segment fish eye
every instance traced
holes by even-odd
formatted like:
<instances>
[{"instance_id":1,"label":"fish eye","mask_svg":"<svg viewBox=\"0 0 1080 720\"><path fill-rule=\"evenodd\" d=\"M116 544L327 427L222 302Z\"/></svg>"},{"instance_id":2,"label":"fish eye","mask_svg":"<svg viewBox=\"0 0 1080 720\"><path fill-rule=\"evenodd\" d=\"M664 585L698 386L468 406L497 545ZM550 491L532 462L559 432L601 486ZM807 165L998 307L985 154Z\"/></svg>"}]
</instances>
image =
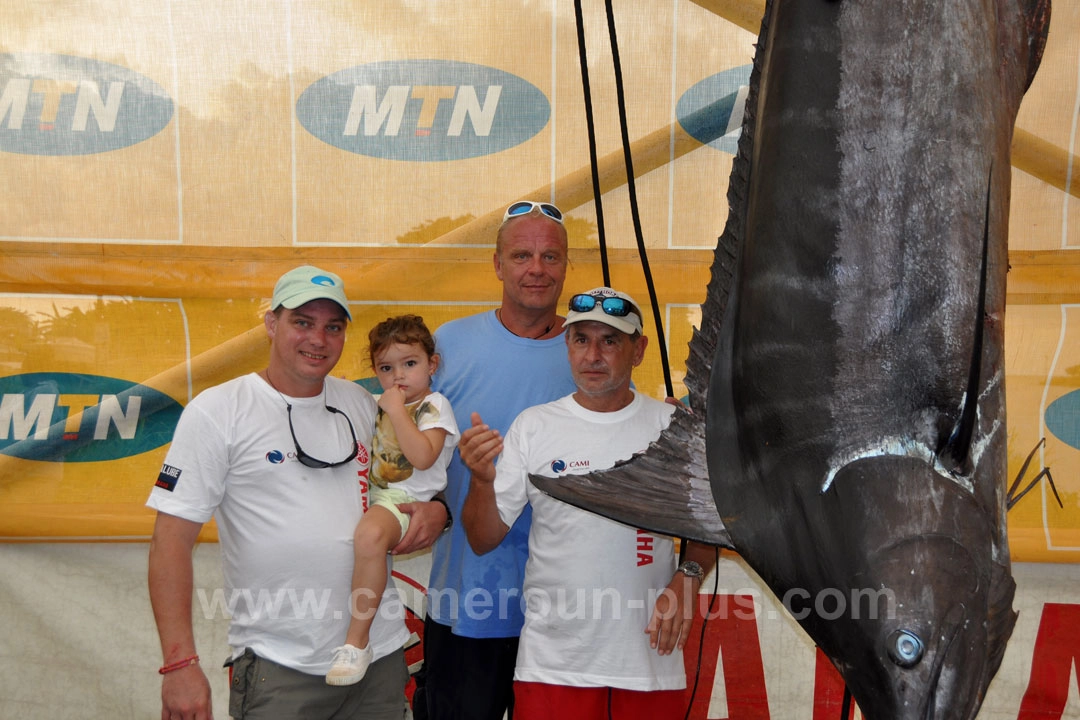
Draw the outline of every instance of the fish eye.
<instances>
[{"instance_id":1,"label":"fish eye","mask_svg":"<svg viewBox=\"0 0 1080 720\"><path fill-rule=\"evenodd\" d=\"M889 658L897 665L903 668L911 668L920 662L924 653L924 646L922 640L911 631L900 629L891 633L887 641L887 650Z\"/></svg>"}]
</instances>

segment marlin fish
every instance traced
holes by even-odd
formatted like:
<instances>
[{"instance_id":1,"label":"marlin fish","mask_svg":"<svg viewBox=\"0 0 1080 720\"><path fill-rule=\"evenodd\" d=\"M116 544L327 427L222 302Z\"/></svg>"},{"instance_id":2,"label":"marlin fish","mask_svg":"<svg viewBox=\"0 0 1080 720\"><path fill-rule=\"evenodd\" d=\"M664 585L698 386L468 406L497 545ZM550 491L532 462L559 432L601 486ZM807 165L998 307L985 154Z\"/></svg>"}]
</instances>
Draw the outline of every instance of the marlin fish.
<instances>
[{"instance_id":1,"label":"marlin fish","mask_svg":"<svg viewBox=\"0 0 1080 720\"><path fill-rule=\"evenodd\" d=\"M691 340L686 382L691 403L648 451L603 473L531 480L554 497L639 527L732 548L746 560L836 666L867 719L966 720L976 716L1015 623L1005 512L1006 437L1003 351L1011 138L1019 104L1039 64L1049 23L1049 0L771 0L766 4L728 196L729 217L715 253L701 324ZM879 606L835 616L814 599L838 592L850 601L868 592Z\"/></svg>"}]
</instances>

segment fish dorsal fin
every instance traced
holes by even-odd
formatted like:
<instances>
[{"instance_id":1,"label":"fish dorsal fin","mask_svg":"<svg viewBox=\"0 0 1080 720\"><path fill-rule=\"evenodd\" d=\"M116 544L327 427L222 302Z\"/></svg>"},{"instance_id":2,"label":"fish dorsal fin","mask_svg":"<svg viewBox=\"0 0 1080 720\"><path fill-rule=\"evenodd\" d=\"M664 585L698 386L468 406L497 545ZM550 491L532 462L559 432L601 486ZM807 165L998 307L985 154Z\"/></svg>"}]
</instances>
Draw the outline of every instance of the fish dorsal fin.
<instances>
[{"instance_id":1,"label":"fish dorsal fin","mask_svg":"<svg viewBox=\"0 0 1080 720\"><path fill-rule=\"evenodd\" d=\"M701 327L694 330L689 350L685 383L689 393L691 410L704 419L712 364L719 339L722 321L734 283L735 270L739 252L745 241L755 131L759 116L758 106L763 65L768 54L764 49L769 40L770 12L767 8L763 18L747 92L740 136L727 191L728 216L724 230L717 243L711 268L711 276L702 310Z\"/></svg>"},{"instance_id":2,"label":"fish dorsal fin","mask_svg":"<svg viewBox=\"0 0 1080 720\"><path fill-rule=\"evenodd\" d=\"M644 530L726 547L733 547L715 506L707 468L703 421L700 416L680 410L675 413L669 426L647 450L617 464L608 470L579 475L564 475L556 478L530 475L531 481L544 493L575 506Z\"/></svg>"}]
</instances>

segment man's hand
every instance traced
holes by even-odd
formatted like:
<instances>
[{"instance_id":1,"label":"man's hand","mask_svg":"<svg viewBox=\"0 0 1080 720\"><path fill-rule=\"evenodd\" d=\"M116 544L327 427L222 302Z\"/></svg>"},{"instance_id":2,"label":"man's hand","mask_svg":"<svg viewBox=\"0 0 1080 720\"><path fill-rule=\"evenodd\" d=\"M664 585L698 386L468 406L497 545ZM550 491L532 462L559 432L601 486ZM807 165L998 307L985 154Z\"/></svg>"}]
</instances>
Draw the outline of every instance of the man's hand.
<instances>
[{"instance_id":1,"label":"man's hand","mask_svg":"<svg viewBox=\"0 0 1080 720\"><path fill-rule=\"evenodd\" d=\"M394 555L403 555L413 553L428 547L443 533L448 517L447 509L442 503L435 501L428 502L415 502L398 504L397 508L403 513L410 516L410 521L408 529L397 545L390 552Z\"/></svg>"},{"instance_id":2,"label":"man's hand","mask_svg":"<svg viewBox=\"0 0 1080 720\"><path fill-rule=\"evenodd\" d=\"M148 557L148 589L161 643L163 664L167 665L196 655L192 619L192 600L193 580L192 551L202 524L160 512L156 520ZM162 719L195 720L208 720L212 718L209 682L199 665L189 665L163 674L162 680Z\"/></svg>"},{"instance_id":3,"label":"man's hand","mask_svg":"<svg viewBox=\"0 0 1080 720\"><path fill-rule=\"evenodd\" d=\"M471 472L473 480L485 483L492 483L495 478L495 469L494 462L503 449L502 439L498 431L490 428L483 423L478 413L473 412L471 416L472 426L462 433L458 448L462 460Z\"/></svg>"},{"instance_id":4,"label":"man's hand","mask_svg":"<svg viewBox=\"0 0 1080 720\"><path fill-rule=\"evenodd\" d=\"M510 529L499 516L494 485L496 477L494 462L503 449L503 442L500 434L483 423L478 413L473 412L471 416L471 427L463 432L459 446L461 458L471 472L469 491L463 504L461 521L471 548L477 555L482 555L497 547Z\"/></svg>"},{"instance_id":5,"label":"man's hand","mask_svg":"<svg viewBox=\"0 0 1080 720\"><path fill-rule=\"evenodd\" d=\"M658 597L651 619L645 631L649 636L650 647L657 650L659 655L670 655L675 649L682 650L686 644L693 620L694 608L700 581L689 577L681 572L676 572L669 584Z\"/></svg>"},{"instance_id":6,"label":"man's hand","mask_svg":"<svg viewBox=\"0 0 1080 720\"><path fill-rule=\"evenodd\" d=\"M162 720L213 720L210 685L205 674L199 665L192 665L166 673L162 681Z\"/></svg>"}]
</instances>

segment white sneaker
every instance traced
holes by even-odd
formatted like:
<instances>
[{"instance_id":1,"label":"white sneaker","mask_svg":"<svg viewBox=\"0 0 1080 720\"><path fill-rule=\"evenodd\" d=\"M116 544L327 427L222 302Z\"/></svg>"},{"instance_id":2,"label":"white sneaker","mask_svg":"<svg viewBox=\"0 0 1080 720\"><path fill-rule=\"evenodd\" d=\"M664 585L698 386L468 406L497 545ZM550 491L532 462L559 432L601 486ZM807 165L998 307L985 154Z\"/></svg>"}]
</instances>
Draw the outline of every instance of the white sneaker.
<instances>
[{"instance_id":1,"label":"white sneaker","mask_svg":"<svg viewBox=\"0 0 1080 720\"><path fill-rule=\"evenodd\" d=\"M362 649L348 644L336 648L332 666L325 678L327 684L337 686L346 686L355 684L361 681L365 675L369 666L373 660L373 652L369 641L368 646Z\"/></svg>"}]
</instances>

